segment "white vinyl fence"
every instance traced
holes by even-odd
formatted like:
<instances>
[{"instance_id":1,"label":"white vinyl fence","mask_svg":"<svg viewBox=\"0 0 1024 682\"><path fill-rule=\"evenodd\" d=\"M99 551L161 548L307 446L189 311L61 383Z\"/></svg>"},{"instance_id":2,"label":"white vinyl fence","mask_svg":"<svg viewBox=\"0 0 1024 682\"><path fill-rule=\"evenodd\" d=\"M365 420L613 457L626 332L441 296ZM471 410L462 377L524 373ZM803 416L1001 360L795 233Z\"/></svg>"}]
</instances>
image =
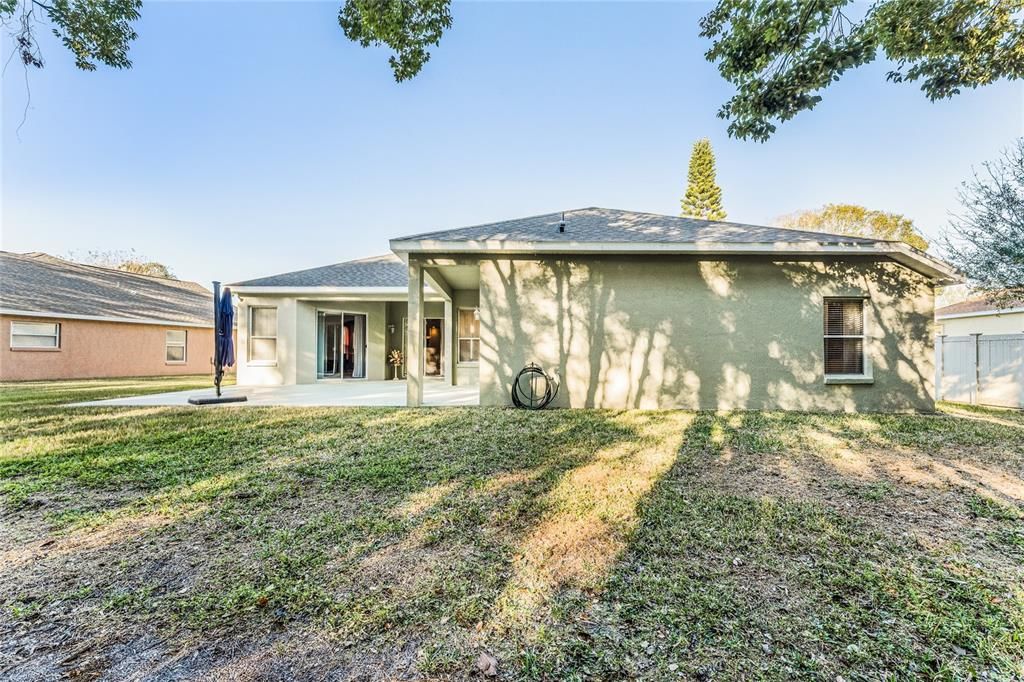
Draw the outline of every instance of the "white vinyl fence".
<instances>
[{"instance_id":1,"label":"white vinyl fence","mask_svg":"<svg viewBox=\"0 0 1024 682\"><path fill-rule=\"evenodd\" d=\"M1024 408L1024 334L998 334L988 335L974 334L967 336L943 336L938 338L936 344L936 373L937 399L972 404Z\"/></svg>"}]
</instances>

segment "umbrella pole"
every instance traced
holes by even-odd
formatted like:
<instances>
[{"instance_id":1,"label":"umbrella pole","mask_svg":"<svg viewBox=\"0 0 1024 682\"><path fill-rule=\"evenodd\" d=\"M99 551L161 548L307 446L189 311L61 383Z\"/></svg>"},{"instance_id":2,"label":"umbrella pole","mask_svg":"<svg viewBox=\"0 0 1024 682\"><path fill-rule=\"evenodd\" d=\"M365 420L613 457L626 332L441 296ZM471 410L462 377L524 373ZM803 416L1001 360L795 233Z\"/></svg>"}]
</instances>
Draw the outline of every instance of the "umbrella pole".
<instances>
[{"instance_id":1,"label":"umbrella pole","mask_svg":"<svg viewBox=\"0 0 1024 682\"><path fill-rule=\"evenodd\" d=\"M221 384L223 373L223 367L221 363L221 359L220 317L219 311L220 307L220 288L221 286L219 281L213 281L214 335L214 363L216 396L221 398Z\"/></svg>"}]
</instances>

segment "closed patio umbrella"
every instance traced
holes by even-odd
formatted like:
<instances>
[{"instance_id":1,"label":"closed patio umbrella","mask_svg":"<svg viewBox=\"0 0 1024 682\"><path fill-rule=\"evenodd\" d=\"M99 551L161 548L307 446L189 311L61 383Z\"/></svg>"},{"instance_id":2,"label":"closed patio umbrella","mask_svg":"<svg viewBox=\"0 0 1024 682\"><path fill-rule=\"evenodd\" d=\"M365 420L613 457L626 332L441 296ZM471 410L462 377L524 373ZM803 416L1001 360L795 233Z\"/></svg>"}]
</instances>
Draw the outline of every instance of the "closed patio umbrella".
<instances>
[{"instance_id":1,"label":"closed patio umbrella","mask_svg":"<svg viewBox=\"0 0 1024 682\"><path fill-rule=\"evenodd\" d=\"M215 280L213 289L214 319L214 351L213 355L214 369L214 378L216 393L216 397L200 396L193 396L188 399L189 404L202 405L246 401L245 395L221 396L221 384L225 367L232 367L235 362L235 356L233 338L233 327L234 311L231 292L229 288L225 288L221 291L220 283Z\"/></svg>"},{"instance_id":2,"label":"closed patio umbrella","mask_svg":"<svg viewBox=\"0 0 1024 682\"><path fill-rule=\"evenodd\" d=\"M218 313L217 336L217 357L221 368L234 366L235 361L233 335L233 326L234 310L230 288L224 288L219 304Z\"/></svg>"}]
</instances>

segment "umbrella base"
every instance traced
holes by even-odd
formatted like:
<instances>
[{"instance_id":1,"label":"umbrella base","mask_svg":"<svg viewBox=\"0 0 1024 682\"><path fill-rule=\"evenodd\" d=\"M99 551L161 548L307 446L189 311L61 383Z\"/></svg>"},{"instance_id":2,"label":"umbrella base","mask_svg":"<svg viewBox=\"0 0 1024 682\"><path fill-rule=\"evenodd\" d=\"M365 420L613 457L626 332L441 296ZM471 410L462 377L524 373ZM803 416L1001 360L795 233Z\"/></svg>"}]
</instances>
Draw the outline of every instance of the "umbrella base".
<instances>
[{"instance_id":1,"label":"umbrella base","mask_svg":"<svg viewBox=\"0 0 1024 682\"><path fill-rule=\"evenodd\" d=\"M247 401L247 396L223 396L219 397L213 396L196 396L188 398L188 403L194 405L205 405L243 402Z\"/></svg>"}]
</instances>

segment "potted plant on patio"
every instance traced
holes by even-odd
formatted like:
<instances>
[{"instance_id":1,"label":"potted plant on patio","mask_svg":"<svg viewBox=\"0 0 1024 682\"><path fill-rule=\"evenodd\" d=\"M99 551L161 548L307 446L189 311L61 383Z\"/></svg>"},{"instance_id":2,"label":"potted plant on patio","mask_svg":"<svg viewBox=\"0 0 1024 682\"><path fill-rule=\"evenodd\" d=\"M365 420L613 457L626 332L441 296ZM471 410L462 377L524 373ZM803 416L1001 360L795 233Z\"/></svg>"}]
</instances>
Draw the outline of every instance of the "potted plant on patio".
<instances>
[{"instance_id":1,"label":"potted plant on patio","mask_svg":"<svg viewBox=\"0 0 1024 682\"><path fill-rule=\"evenodd\" d=\"M401 350L397 349L393 349L389 354L388 361L393 367L393 380L398 380L399 376L399 368L403 362L403 355Z\"/></svg>"}]
</instances>

